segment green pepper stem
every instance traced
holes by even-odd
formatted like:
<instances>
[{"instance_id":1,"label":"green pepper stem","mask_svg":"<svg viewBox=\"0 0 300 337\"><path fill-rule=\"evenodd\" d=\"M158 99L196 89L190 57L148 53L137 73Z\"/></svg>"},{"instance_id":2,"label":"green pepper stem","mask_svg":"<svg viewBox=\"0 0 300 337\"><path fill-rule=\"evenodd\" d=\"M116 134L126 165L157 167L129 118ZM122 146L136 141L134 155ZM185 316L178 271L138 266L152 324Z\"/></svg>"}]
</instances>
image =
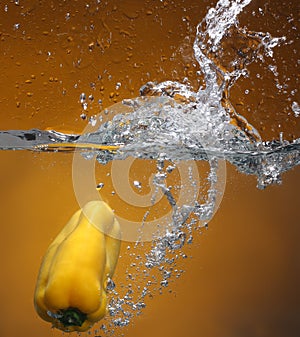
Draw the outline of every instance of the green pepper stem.
<instances>
[{"instance_id":1,"label":"green pepper stem","mask_svg":"<svg viewBox=\"0 0 300 337\"><path fill-rule=\"evenodd\" d=\"M83 324L87 317L87 314L81 312L79 309L70 307L71 308L60 310L57 316L58 320L65 326L80 326Z\"/></svg>"}]
</instances>

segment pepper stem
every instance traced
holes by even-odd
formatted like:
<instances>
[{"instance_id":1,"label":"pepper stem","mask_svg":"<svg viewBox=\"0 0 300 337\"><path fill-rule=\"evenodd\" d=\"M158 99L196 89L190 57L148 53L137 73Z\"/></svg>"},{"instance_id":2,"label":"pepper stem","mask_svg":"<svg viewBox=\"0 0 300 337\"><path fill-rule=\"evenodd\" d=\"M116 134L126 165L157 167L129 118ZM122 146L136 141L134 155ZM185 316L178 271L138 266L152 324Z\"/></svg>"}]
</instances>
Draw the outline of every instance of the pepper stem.
<instances>
[{"instance_id":1,"label":"pepper stem","mask_svg":"<svg viewBox=\"0 0 300 337\"><path fill-rule=\"evenodd\" d=\"M87 317L87 314L81 312L79 309L70 307L71 308L61 310L59 311L58 320L65 326L80 326L83 324Z\"/></svg>"}]
</instances>

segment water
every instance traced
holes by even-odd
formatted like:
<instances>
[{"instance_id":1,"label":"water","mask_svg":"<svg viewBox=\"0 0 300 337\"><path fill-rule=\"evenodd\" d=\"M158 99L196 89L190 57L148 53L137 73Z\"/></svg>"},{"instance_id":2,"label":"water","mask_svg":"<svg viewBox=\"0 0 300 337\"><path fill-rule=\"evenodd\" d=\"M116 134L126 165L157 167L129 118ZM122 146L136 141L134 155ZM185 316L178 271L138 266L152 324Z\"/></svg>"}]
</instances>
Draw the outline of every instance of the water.
<instances>
[{"instance_id":1,"label":"water","mask_svg":"<svg viewBox=\"0 0 300 337\"><path fill-rule=\"evenodd\" d=\"M146 307L146 299L150 294L163 291L169 284L171 279L180 276L183 271L176 268L177 261L186 257L182 250L185 244L192 243L194 231L199 230L199 222L203 227L211 219L221 198L218 185L220 177L218 171L224 160L230 161L240 172L257 176L257 187L262 189L272 184L281 184L281 174L300 164L300 139L289 141L283 139L263 141L255 126L249 124L246 119L235 111L230 102L230 91L239 79L248 75L247 68L252 62L258 62L264 57L273 57L273 49L285 41L285 37L272 37L269 33L247 31L247 28L238 26L238 16L251 1L218 1L216 8L211 8L203 20L199 23L193 47L195 56L204 77L204 84L194 91L188 86L179 82L166 81L158 84L150 82L141 87L141 97L125 100L104 111L94 120L83 135L67 134L54 131L32 130L4 131L0 133L1 150L57 151L72 152L79 150L81 156L86 161L93 159L104 165L111 161L130 158L154 159L158 162L153 180L154 187L152 204L160 193L165 196L171 209L171 221L166 223L162 231L151 233L153 241L151 249L146 254L138 253L139 246L149 238L144 238L142 232L135 236L136 250L131 254L134 261L127 269L128 279L133 281L126 284L110 287L109 317L102 329L108 334L113 332L115 326L125 326ZM176 169L180 161L209 161L210 167L207 175L206 200L199 201L197 196L188 203L179 204L175 199L173 192L166 183L168 172L165 162L171 163ZM228 67L221 66L219 60L223 56L222 41L229 32L244 38L248 47L246 55L242 50L231 58ZM295 115L299 115L299 103L293 100L292 106ZM134 280L138 278L145 285L136 287ZM194 178L188 178L191 187ZM149 215L145 214L145 223Z\"/></svg>"},{"instance_id":2,"label":"water","mask_svg":"<svg viewBox=\"0 0 300 337\"><path fill-rule=\"evenodd\" d=\"M293 141L282 140L262 141L253 141L253 135L242 129L232 125L221 104L217 107L213 105L192 102L183 104L172 99L168 99L163 96L155 99L148 99L138 98L119 103L109 109L109 114L114 115L115 110L121 111L127 110L130 106L131 114L114 116L112 120L102 124L97 131L82 135L66 134L55 131L47 131L35 129L23 131L18 130L0 131L0 142L2 150L17 150L71 152L77 150L97 156L99 163L105 164L114 159L124 159L130 156L140 158L157 159L163 152L168 160L205 160L208 156L226 160L235 165L240 172L257 176L257 187L262 189L272 184L281 184L281 174L300 164L300 138ZM156 110L158 105L157 115L153 116L153 106ZM161 86L155 86L155 90L160 90ZM257 138L257 130L254 137Z\"/></svg>"}]
</instances>

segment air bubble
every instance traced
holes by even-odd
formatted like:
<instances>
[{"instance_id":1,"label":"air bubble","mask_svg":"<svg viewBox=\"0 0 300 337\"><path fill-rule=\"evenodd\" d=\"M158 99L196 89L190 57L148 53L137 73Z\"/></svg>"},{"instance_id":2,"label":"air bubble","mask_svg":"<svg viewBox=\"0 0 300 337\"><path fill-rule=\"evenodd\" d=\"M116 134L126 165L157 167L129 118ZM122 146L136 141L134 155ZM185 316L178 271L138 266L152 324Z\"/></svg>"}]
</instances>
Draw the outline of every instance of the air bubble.
<instances>
[{"instance_id":1,"label":"air bubble","mask_svg":"<svg viewBox=\"0 0 300 337\"><path fill-rule=\"evenodd\" d=\"M139 181L135 180L133 183L136 188L141 189L141 183Z\"/></svg>"},{"instance_id":2,"label":"air bubble","mask_svg":"<svg viewBox=\"0 0 300 337\"><path fill-rule=\"evenodd\" d=\"M176 166L170 165L166 168L166 170L169 174L170 173L176 168Z\"/></svg>"},{"instance_id":3,"label":"air bubble","mask_svg":"<svg viewBox=\"0 0 300 337\"><path fill-rule=\"evenodd\" d=\"M116 285L115 284L111 278L108 278L107 281L106 290L109 291L113 291L111 290L115 289Z\"/></svg>"},{"instance_id":4,"label":"air bubble","mask_svg":"<svg viewBox=\"0 0 300 337\"><path fill-rule=\"evenodd\" d=\"M95 116L91 116L89 119L89 124L93 126L94 127L97 123L97 117Z\"/></svg>"},{"instance_id":5,"label":"air bubble","mask_svg":"<svg viewBox=\"0 0 300 337\"><path fill-rule=\"evenodd\" d=\"M293 101L292 104L292 109L294 113L294 115L296 118L300 117L300 108L299 104L295 101Z\"/></svg>"},{"instance_id":6,"label":"air bubble","mask_svg":"<svg viewBox=\"0 0 300 337\"><path fill-rule=\"evenodd\" d=\"M84 103L86 100L86 94L85 93L81 93L80 96L79 100L80 98L80 103Z\"/></svg>"},{"instance_id":7,"label":"air bubble","mask_svg":"<svg viewBox=\"0 0 300 337\"><path fill-rule=\"evenodd\" d=\"M162 280L160 283L161 286L166 287L168 286L168 280Z\"/></svg>"}]
</instances>

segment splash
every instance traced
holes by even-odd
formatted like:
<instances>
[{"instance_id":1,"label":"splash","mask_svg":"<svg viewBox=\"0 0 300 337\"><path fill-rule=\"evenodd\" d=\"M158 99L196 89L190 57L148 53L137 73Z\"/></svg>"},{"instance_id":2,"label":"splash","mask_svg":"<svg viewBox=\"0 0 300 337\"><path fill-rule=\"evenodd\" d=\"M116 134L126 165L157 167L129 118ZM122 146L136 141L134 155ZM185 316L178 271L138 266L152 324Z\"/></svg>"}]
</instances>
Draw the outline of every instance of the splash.
<instances>
[{"instance_id":1,"label":"splash","mask_svg":"<svg viewBox=\"0 0 300 337\"><path fill-rule=\"evenodd\" d=\"M158 158L163 151L169 159L178 160L196 159L201 160L207 158L207 153L220 159L226 159L235 165L242 173L257 175L257 186L261 189L273 184L280 183L282 173L299 164L299 140L291 141L273 141L263 142L257 129L235 110L230 101L230 90L239 78L248 76L247 66L254 62L263 61L265 57L272 58L273 49L286 41L286 37L272 37L269 33L248 31L246 27L239 28L238 16L251 0L223 1L218 2L214 8L210 8L203 20L198 24L193 46L196 59L204 76L205 87L200 86L199 91L192 91L190 87L181 83L170 81L159 83L146 83L140 90L141 96L160 97L162 99L150 100L140 98L124 101L104 111L99 120L93 119L93 131L83 135L68 135L54 131L31 130L23 131L6 131L0 132L1 149L23 149L39 151L73 151L79 148L85 153L86 159L97 154L97 160L103 164L114 159L123 159L129 156L141 158ZM299 115L299 104L293 100L292 109L296 117ZM227 58L226 51L233 43L236 53ZM274 72L274 65L269 69ZM106 118L112 119L103 123Z\"/></svg>"},{"instance_id":2,"label":"splash","mask_svg":"<svg viewBox=\"0 0 300 337\"><path fill-rule=\"evenodd\" d=\"M96 138L107 144L120 143L124 147L115 155L123 158L128 155L146 158L158 158L162 148L167 157L178 159L186 159L203 160L209 152L215 158L224 158L232 163L243 173L257 175L258 188L262 189L272 184L281 184L281 174L300 163L300 140L263 142L257 130L242 116L235 111L229 100L230 89L239 78L247 75L247 66L261 55L272 57L274 47L285 41L285 37L273 38L269 33L251 32L238 27L237 16L251 1L219 1L215 8L210 9L204 19L198 26L194 46L195 56L205 77L205 88L200 87L196 93L188 87L180 83L168 81L159 84L148 83L141 88L141 95L165 97L173 100L165 100L159 109L154 109L151 104L147 107L138 100L123 102L132 106L130 114L116 116L110 121L101 125ZM169 283L175 271L177 278L182 273L175 267L179 257L185 258L182 249L185 244L192 242L192 234L195 229L193 218L176 220L176 208L174 214L173 228L154 241L150 252L143 256L134 256L145 269L141 272L134 263L128 271L129 275L142 275L145 285L142 289L132 289L133 285L123 286L128 291L123 298L116 292L110 304L114 319L114 325L127 325L135 312L139 314L141 309L145 306L145 297L155 291L161 292ZM220 44L230 29L247 41L247 54L239 51L228 68L222 67L218 61L222 56ZM199 218L205 214L203 208L192 207L194 214L198 212ZM98 159L102 164L107 158L101 154ZM150 277L149 271L155 270L155 278ZM211 165L211 176L215 166ZM138 299L134 300L134 295L139 294Z\"/></svg>"},{"instance_id":3,"label":"splash","mask_svg":"<svg viewBox=\"0 0 300 337\"><path fill-rule=\"evenodd\" d=\"M208 154L214 159L210 163L210 181L217 181L215 160L224 158L233 164L243 173L257 175L257 187L262 189L272 184L281 184L281 174L300 163L300 140L290 142L282 140L263 142L257 130L242 116L235 111L229 100L230 89L239 78L247 75L247 66L263 56L272 57L274 48L285 41L285 37L272 37L269 33L253 32L238 27L237 16L251 1L219 1L216 7L210 10L204 19L198 26L194 46L195 55L205 79L205 87L200 87L196 93L189 87L177 82L168 81L157 84L149 82L140 89L142 98L122 102L123 107L130 107L127 114L113 114L112 119L100 125L97 131L86 135L81 140L85 142L92 142L110 145L117 144L122 145L115 153L99 151L96 159L103 165L113 158L124 159L128 156L158 160L158 173L162 172L161 160L207 160ZM146 298L156 292L161 293L170 283L172 278L180 276L183 271L176 267L179 260L187 257L183 252L184 245L192 242L194 231L199 230L198 219L210 220L215 203L215 189L212 185L209 191L211 198L207 203L190 205L191 209L187 217L173 202L172 194L168 199L173 208L173 218L172 227L168 228L163 235L156 237L149 252L144 255L133 253L134 262L128 267L127 274L132 283L122 285L118 292L114 290L109 308L112 319L110 327L128 325L135 315L139 315L146 304ZM236 55L226 67L219 62L223 55L222 39L230 34L241 37L242 44ZM136 288L133 282L138 280L137 284L144 283L144 287ZM161 189L167 189L166 184L160 184ZM111 331L106 326L106 332ZM120 294L125 291L125 295Z\"/></svg>"}]
</instances>

